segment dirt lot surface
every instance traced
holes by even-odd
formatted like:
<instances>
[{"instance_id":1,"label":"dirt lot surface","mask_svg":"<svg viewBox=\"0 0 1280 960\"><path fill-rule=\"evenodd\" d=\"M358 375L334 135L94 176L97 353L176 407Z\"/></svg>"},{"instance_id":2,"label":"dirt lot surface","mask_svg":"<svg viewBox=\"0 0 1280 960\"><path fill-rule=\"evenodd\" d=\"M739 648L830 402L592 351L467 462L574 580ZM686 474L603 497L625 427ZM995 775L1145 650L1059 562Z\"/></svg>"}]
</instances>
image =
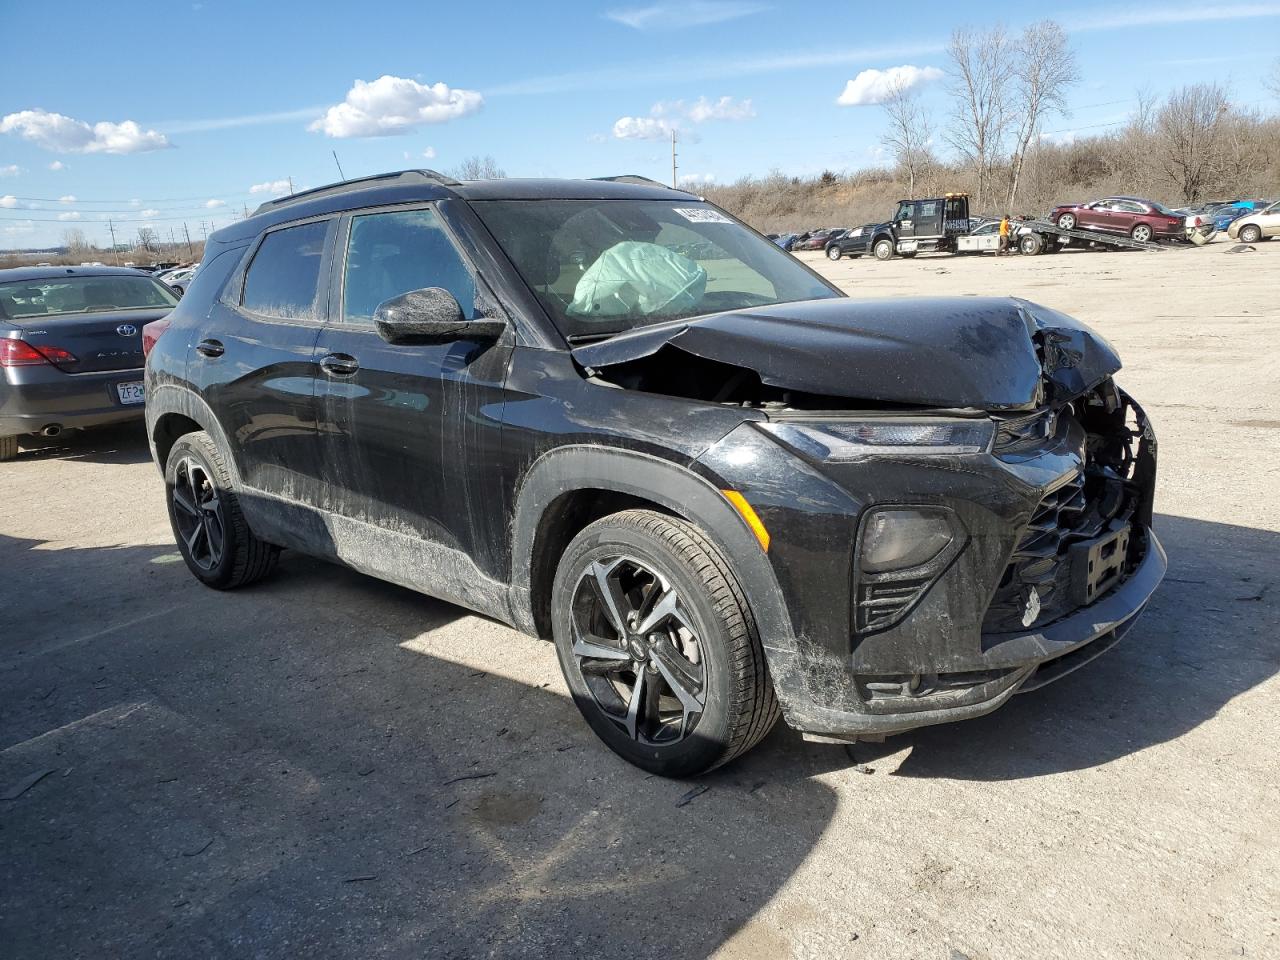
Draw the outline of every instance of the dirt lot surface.
<instances>
[{"instance_id":1,"label":"dirt lot surface","mask_svg":"<svg viewBox=\"0 0 1280 960\"><path fill-rule=\"evenodd\" d=\"M1033 958L1280 957L1280 798L1278 788L1280 601L1280 241L1237 255L1225 243L1164 253L1065 253L1034 258L812 262L856 296L1012 294L1082 317L1115 343L1128 364L1119 379L1151 413L1161 439L1157 529L1170 554L1170 575L1142 621L1115 651L1047 689L1021 697L987 718L846 749L806 744L784 727L745 760L692 784L653 779L619 761L593 738L566 697L551 647L460 609L294 554L265 585L224 595L199 587L177 559L162 505L162 485L138 428L74 437L0 465L0 887L0 953L7 957L416 957Z\"/></svg>"}]
</instances>

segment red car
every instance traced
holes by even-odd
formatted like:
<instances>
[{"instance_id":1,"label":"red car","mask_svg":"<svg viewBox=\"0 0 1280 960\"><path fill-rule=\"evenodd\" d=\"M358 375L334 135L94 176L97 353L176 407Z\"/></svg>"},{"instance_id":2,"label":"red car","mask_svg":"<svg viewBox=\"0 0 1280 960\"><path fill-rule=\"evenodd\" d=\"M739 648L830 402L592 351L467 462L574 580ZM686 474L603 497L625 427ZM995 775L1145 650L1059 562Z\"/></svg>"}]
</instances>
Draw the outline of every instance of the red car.
<instances>
[{"instance_id":1,"label":"red car","mask_svg":"<svg viewBox=\"0 0 1280 960\"><path fill-rule=\"evenodd\" d=\"M1161 239L1184 239L1186 227L1185 219L1157 202L1145 199L1129 197L1111 197L1085 204L1060 205L1051 210L1050 220L1064 229L1077 228L1124 234L1143 242Z\"/></svg>"}]
</instances>

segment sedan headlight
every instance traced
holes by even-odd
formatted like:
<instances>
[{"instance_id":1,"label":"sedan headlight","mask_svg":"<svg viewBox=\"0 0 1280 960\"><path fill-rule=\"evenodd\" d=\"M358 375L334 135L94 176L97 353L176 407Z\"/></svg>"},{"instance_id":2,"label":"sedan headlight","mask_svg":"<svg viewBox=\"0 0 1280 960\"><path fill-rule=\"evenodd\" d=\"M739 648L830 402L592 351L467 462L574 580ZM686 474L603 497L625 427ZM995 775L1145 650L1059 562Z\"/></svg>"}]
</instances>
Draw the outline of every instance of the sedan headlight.
<instances>
[{"instance_id":1,"label":"sedan headlight","mask_svg":"<svg viewBox=\"0 0 1280 960\"><path fill-rule=\"evenodd\" d=\"M801 423L785 421L762 423L760 427L784 443L817 459L828 461L848 461L876 455L969 454L990 452L995 434L995 422L989 419L973 420L952 420L937 418L895 418Z\"/></svg>"}]
</instances>

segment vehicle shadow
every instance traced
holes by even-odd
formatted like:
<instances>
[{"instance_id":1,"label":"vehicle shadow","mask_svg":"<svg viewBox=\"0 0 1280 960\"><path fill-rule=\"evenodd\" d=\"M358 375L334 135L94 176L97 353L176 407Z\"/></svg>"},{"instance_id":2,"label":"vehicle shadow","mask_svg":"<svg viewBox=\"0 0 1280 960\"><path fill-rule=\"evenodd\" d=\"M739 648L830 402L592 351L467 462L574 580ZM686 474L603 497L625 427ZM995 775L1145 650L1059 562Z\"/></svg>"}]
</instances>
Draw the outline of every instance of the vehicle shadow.
<instances>
[{"instance_id":1,"label":"vehicle shadow","mask_svg":"<svg viewBox=\"0 0 1280 960\"><path fill-rule=\"evenodd\" d=\"M274 578L250 589L222 594L196 585L169 545L72 550L0 535L0 560L15 598L37 596L59 577L86 600L51 617L36 603L19 606L0 635L0 788L10 795L33 774L52 771L12 800L0 801L0 884L6 892L0 927L7 955L511 957L705 957L744 930L805 860L837 809L833 787L815 779L815 755L781 729L743 762L694 782L663 781L625 764L596 741L563 691L552 647L460 609L322 562L287 554Z\"/></svg>"},{"instance_id":2,"label":"vehicle shadow","mask_svg":"<svg viewBox=\"0 0 1280 960\"><path fill-rule=\"evenodd\" d=\"M145 462L151 458L144 422L139 420L90 429L66 431L55 437L22 436L19 440L20 447L17 462L48 459L73 460L102 464L132 464Z\"/></svg>"},{"instance_id":3,"label":"vehicle shadow","mask_svg":"<svg viewBox=\"0 0 1280 960\"><path fill-rule=\"evenodd\" d=\"M913 747L896 771L898 776L1006 781L1092 767L1176 738L1207 721L1232 700L1280 671L1280 586L1275 557L1280 556L1280 532L1158 514L1154 524L1170 559L1169 573L1137 625L1114 650L1046 688L1017 697L987 717L889 738L883 745L858 744L860 759Z\"/></svg>"}]
</instances>

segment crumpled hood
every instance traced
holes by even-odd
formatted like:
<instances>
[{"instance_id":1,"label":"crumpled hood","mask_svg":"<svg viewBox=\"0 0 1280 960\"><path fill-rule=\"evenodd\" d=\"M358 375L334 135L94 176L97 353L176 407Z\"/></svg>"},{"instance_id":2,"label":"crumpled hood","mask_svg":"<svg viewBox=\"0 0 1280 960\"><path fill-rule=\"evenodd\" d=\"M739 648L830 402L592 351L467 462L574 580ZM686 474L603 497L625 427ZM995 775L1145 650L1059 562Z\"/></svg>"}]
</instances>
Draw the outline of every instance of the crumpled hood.
<instances>
[{"instance_id":1,"label":"crumpled hood","mask_svg":"<svg viewBox=\"0 0 1280 960\"><path fill-rule=\"evenodd\" d=\"M1044 400L1042 386L1048 386L1052 399L1066 400L1081 393L1121 368L1119 358L1109 343L1085 325L1057 311L1014 298L955 297L860 300L840 298L806 301L723 313L642 328L597 343L573 348L573 356L584 367L599 369L647 357L668 346L696 356L753 370L767 385L815 394L911 405L998 410L1031 409ZM1045 358L1042 366L1037 341Z\"/></svg>"}]
</instances>

